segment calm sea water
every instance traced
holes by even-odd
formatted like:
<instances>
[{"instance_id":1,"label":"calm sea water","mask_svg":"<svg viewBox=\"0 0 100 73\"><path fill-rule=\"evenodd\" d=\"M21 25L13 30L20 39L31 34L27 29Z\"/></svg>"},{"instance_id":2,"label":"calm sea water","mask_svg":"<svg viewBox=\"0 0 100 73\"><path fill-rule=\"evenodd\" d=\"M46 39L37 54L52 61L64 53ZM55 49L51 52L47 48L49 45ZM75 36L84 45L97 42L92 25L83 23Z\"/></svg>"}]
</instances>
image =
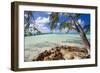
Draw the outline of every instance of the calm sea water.
<instances>
[{"instance_id":1,"label":"calm sea water","mask_svg":"<svg viewBox=\"0 0 100 73\"><path fill-rule=\"evenodd\" d=\"M32 58L34 58L40 53L45 50L56 46L63 45L74 45L82 47L83 45L82 46L82 41L79 34L43 34L45 35L41 35L33 36L25 37L25 61L31 61ZM88 33L87 37L90 42L90 36Z\"/></svg>"}]
</instances>

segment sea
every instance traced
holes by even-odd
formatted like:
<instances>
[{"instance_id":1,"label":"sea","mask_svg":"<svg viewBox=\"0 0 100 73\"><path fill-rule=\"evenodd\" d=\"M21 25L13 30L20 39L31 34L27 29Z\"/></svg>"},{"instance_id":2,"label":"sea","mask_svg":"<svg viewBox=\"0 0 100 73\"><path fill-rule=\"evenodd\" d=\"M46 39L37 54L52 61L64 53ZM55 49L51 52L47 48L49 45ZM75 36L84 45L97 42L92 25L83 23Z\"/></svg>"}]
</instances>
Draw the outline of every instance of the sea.
<instances>
[{"instance_id":1,"label":"sea","mask_svg":"<svg viewBox=\"0 0 100 73\"><path fill-rule=\"evenodd\" d=\"M75 33L76 34L68 33L70 34L66 33L68 34L62 33L64 34L61 33L57 34L59 33L55 34L56 33L52 34L48 34L38 35L32 36L28 36L24 38L24 61L29 62L33 60L31 59L34 59L42 52L46 50L48 50L54 47L62 45L67 45L72 46L83 47L82 43L82 39L81 39L80 35ZM90 34L86 34L87 37L90 43Z\"/></svg>"}]
</instances>

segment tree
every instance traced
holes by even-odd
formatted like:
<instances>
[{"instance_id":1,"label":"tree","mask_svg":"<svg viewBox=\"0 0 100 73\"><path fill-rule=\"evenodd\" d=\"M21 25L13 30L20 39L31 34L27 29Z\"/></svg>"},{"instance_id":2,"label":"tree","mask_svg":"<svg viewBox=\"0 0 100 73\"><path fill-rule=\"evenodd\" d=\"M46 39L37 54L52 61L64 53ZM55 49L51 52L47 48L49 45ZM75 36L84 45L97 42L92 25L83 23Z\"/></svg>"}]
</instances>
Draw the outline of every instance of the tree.
<instances>
[{"instance_id":1,"label":"tree","mask_svg":"<svg viewBox=\"0 0 100 73\"><path fill-rule=\"evenodd\" d=\"M57 23L59 19L59 13L55 12L52 12L50 15L50 25L49 23L51 31L53 32L53 30L57 27Z\"/></svg>"},{"instance_id":2,"label":"tree","mask_svg":"<svg viewBox=\"0 0 100 73\"><path fill-rule=\"evenodd\" d=\"M26 11L24 14L24 20L25 28L24 26L25 35L27 35L27 32L29 36L34 34L28 30L31 28L29 27L31 23L33 24L32 30L33 29L35 31L37 31L36 35L42 34L40 33L42 32L38 30L35 26L36 25L34 16L34 12L30 11ZM31 22L31 21L32 21L33 22Z\"/></svg>"},{"instance_id":3,"label":"tree","mask_svg":"<svg viewBox=\"0 0 100 73\"><path fill-rule=\"evenodd\" d=\"M32 17L32 11L28 11L24 13L24 24L26 24L25 27L25 29L29 29L30 24L30 20Z\"/></svg>"},{"instance_id":4,"label":"tree","mask_svg":"<svg viewBox=\"0 0 100 73\"><path fill-rule=\"evenodd\" d=\"M66 28L67 26L68 30L68 31L73 30L73 29L79 33L83 43L85 49L86 48L88 50L90 50L90 44L86 36L87 31L88 31L90 26L88 25L86 26L85 24L84 29L78 21L80 15L81 15L83 14L69 13L62 13L63 16L69 19L67 20L69 21L63 20L62 21L60 24L60 28L59 29L61 30ZM50 26L51 30L55 29L57 27L57 23L59 19L60 13L55 12L57 13L52 12L50 16ZM85 32L84 30L85 28Z\"/></svg>"}]
</instances>

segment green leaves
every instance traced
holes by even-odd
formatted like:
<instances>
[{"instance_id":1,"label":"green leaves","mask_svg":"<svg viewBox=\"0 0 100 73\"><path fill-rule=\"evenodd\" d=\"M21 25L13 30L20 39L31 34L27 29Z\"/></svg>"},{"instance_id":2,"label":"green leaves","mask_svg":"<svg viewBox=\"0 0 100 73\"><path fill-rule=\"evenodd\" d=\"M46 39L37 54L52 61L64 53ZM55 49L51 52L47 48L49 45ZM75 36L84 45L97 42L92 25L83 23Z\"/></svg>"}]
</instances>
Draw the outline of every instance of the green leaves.
<instances>
[{"instance_id":1,"label":"green leaves","mask_svg":"<svg viewBox=\"0 0 100 73\"><path fill-rule=\"evenodd\" d=\"M26 24L25 29L29 29L30 21L31 16L32 18L32 11L29 11L25 13L26 17L24 17L24 24Z\"/></svg>"},{"instance_id":2,"label":"green leaves","mask_svg":"<svg viewBox=\"0 0 100 73\"><path fill-rule=\"evenodd\" d=\"M57 13L52 12L50 16L50 20L54 23L58 21L59 19L58 14L60 13L55 12Z\"/></svg>"},{"instance_id":3,"label":"green leaves","mask_svg":"<svg viewBox=\"0 0 100 73\"><path fill-rule=\"evenodd\" d=\"M73 28L71 23L67 22L62 22L60 26L60 30L63 30L61 29L65 28L63 29L68 28L68 30L72 30Z\"/></svg>"},{"instance_id":4,"label":"green leaves","mask_svg":"<svg viewBox=\"0 0 100 73\"><path fill-rule=\"evenodd\" d=\"M80 25L78 21L76 21L76 24L77 26Z\"/></svg>"},{"instance_id":5,"label":"green leaves","mask_svg":"<svg viewBox=\"0 0 100 73\"><path fill-rule=\"evenodd\" d=\"M57 15L60 13L56 13L52 12L50 16L50 29L52 30L56 28L58 20L59 20L59 16Z\"/></svg>"},{"instance_id":6,"label":"green leaves","mask_svg":"<svg viewBox=\"0 0 100 73\"><path fill-rule=\"evenodd\" d=\"M62 24L60 21L60 25L59 28L60 30L68 28L68 31L73 29L77 31L78 32L79 32L79 28L77 27L81 24L77 23L77 18L81 15L80 14L72 13L63 13L62 16L65 16L63 17L70 19L68 20L62 20ZM50 16L50 25L49 23L50 27L51 30L55 29L58 25L57 24L59 20L59 17L60 13L56 12L52 12ZM74 23L74 19L75 21L76 23ZM72 27L75 26L74 28Z\"/></svg>"}]
</instances>

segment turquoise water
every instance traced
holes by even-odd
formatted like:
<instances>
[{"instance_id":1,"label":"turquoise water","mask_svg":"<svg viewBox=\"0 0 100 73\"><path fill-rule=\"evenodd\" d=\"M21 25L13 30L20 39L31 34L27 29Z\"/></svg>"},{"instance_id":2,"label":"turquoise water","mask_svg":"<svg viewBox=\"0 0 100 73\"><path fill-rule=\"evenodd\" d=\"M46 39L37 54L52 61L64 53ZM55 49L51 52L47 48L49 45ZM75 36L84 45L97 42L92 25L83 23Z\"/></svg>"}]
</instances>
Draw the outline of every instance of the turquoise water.
<instances>
[{"instance_id":1,"label":"turquoise water","mask_svg":"<svg viewBox=\"0 0 100 73\"><path fill-rule=\"evenodd\" d=\"M33 47L37 48L35 47L41 48L50 46L54 45L58 45L57 44L56 42L69 43L83 44L82 43L80 36L77 34L46 34L44 35L39 35L35 36L25 37L25 49L30 48L35 48ZM87 36L88 40L90 36L88 34ZM52 42L52 43L51 44L51 42ZM55 42L55 43L54 44L54 42ZM48 45L48 43L49 43L49 44Z\"/></svg>"},{"instance_id":2,"label":"turquoise water","mask_svg":"<svg viewBox=\"0 0 100 73\"><path fill-rule=\"evenodd\" d=\"M33 36L25 37L25 60L29 59L29 55L30 57L32 54L32 58L37 55L42 51L45 50L44 48L48 49L46 48L49 48L61 45L62 44L66 45L69 44L67 45L71 44L70 45L74 44L79 46L83 46L82 43L82 41L79 34L43 34L45 35L41 35ZM90 41L90 36L88 33L87 37Z\"/></svg>"}]
</instances>

